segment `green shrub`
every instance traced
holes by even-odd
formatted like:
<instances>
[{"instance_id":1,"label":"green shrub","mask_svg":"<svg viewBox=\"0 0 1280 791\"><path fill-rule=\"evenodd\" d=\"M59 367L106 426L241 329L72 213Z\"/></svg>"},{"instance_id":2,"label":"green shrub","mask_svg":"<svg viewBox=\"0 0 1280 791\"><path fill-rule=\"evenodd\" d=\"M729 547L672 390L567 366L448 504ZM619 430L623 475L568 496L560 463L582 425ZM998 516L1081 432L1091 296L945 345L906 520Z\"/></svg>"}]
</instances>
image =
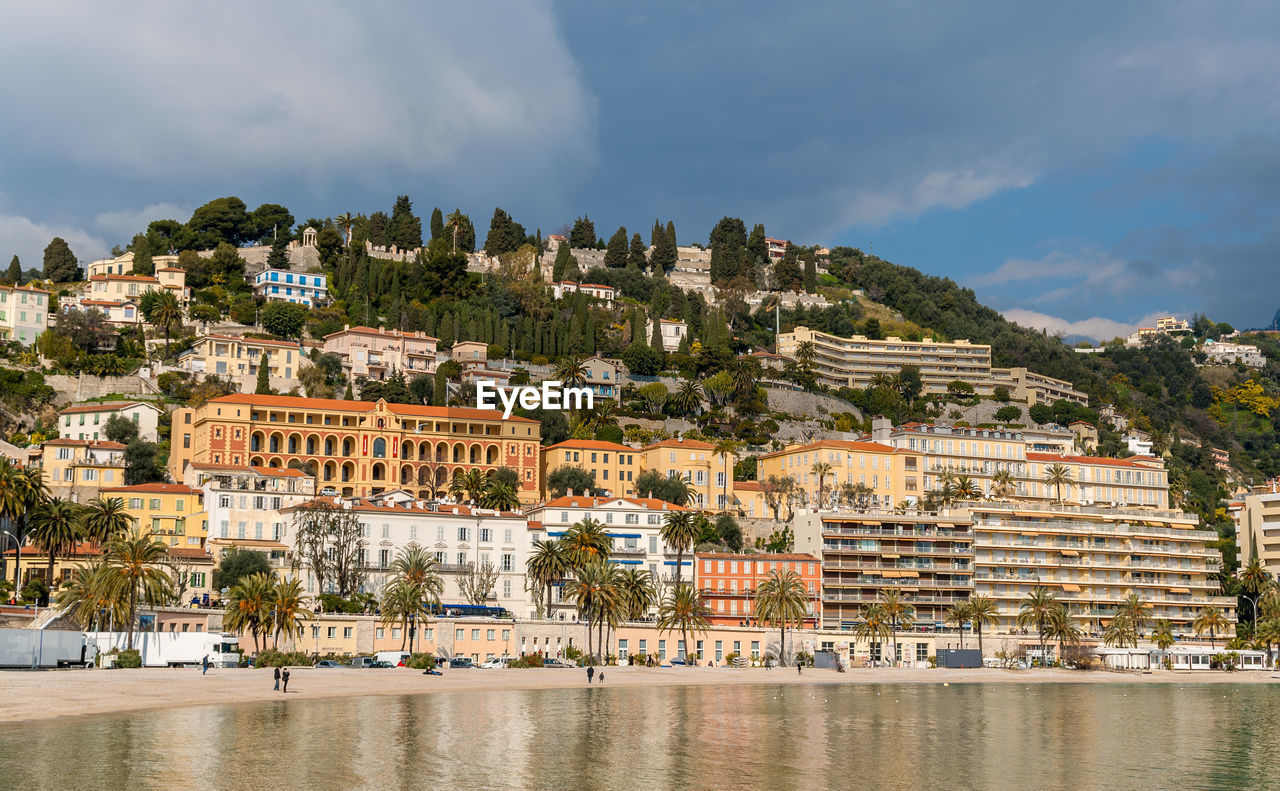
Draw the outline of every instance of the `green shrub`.
<instances>
[{"instance_id":1,"label":"green shrub","mask_svg":"<svg viewBox=\"0 0 1280 791\"><path fill-rule=\"evenodd\" d=\"M422 670L426 670L433 669L436 665L436 659L433 654L425 653L414 653L406 660L405 665L410 668Z\"/></svg>"},{"instance_id":2,"label":"green shrub","mask_svg":"<svg viewBox=\"0 0 1280 791\"><path fill-rule=\"evenodd\" d=\"M143 665L139 649L127 649L119 652L116 661L115 666L121 668L139 668Z\"/></svg>"},{"instance_id":3,"label":"green shrub","mask_svg":"<svg viewBox=\"0 0 1280 791\"><path fill-rule=\"evenodd\" d=\"M265 649L256 654L255 665L261 667L312 666L311 658L305 653L300 651L284 652L274 649Z\"/></svg>"},{"instance_id":4,"label":"green shrub","mask_svg":"<svg viewBox=\"0 0 1280 791\"><path fill-rule=\"evenodd\" d=\"M508 664L508 668L540 668L544 666L544 657L540 654L526 654Z\"/></svg>"}]
</instances>

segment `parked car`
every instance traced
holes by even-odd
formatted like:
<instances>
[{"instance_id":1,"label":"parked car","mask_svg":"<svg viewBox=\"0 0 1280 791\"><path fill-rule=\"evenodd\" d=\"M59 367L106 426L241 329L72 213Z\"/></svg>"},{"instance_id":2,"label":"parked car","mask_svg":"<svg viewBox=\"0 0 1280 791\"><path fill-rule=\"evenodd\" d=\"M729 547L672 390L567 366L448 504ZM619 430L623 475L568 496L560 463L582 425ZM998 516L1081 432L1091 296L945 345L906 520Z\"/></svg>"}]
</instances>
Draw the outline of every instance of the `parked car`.
<instances>
[{"instance_id":1,"label":"parked car","mask_svg":"<svg viewBox=\"0 0 1280 791\"><path fill-rule=\"evenodd\" d=\"M320 490L319 494L322 496L337 496L338 493L336 489L332 487L325 487Z\"/></svg>"},{"instance_id":2,"label":"parked car","mask_svg":"<svg viewBox=\"0 0 1280 791\"><path fill-rule=\"evenodd\" d=\"M373 667L376 660L372 657L353 657L348 664L351 668L369 668Z\"/></svg>"},{"instance_id":3,"label":"parked car","mask_svg":"<svg viewBox=\"0 0 1280 791\"><path fill-rule=\"evenodd\" d=\"M396 666L385 660L374 660L368 667L375 668L391 668Z\"/></svg>"},{"instance_id":4,"label":"parked car","mask_svg":"<svg viewBox=\"0 0 1280 791\"><path fill-rule=\"evenodd\" d=\"M683 659L675 658L669 660L669 664L673 667L682 667L687 666L687 662Z\"/></svg>"},{"instance_id":5,"label":"parked car","mask_svg":"<svg viewBox=\"0 0 1280 791\"><path fill-rule=\"evenodd\" d=\"M572 664L560 659L552 657L550 658L544 659L543 668L569 668L576 666Z\"/></svg>"},{"instance_id":6,"label":"parked car","mask_svg":"<svg viewBox=\"0 0 1280 791\"><path fill-rule=\"evenodd\" d=\"M471 657L454 657L449 660L449 669L462 669L474 667Z\"/></svg>"},{"instance_id":7,"label":"parked car","mask_svg":"<svg viewBox=\"0 0 1280 791\"><path fill-rule=\"evenodd\" d=\"M515 661L516 657L506 656L502 656L485 662L479 666L482 668L491 669L505 669L509 663Z\"/></svg>"},{"instance_id":8,"label":"parked car","mask_svg":"<svg viewBox=\"0 0 1280 791\"><path fill-rule=\"evenodd\" d=\"M316 668L337 668L342 666L340 663L334 660L320 660L314 664Z\"/></svg>"}]
</instances>

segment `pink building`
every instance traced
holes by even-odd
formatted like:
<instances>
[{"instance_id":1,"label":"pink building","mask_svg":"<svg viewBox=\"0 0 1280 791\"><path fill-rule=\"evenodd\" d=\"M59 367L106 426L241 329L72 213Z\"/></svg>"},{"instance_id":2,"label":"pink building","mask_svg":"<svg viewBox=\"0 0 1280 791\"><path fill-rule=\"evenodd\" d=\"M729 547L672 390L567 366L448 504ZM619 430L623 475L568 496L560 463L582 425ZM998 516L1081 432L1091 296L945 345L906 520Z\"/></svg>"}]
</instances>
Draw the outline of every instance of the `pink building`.
<instances>
[{"instance_id":1,"label":"pink building","mask_svg":"<svg viewBox=\"0 0 1280 791\"><path fill-rule=\"evenodd\" d=\"M403 332L357 325L325 336L323 352L336 354L342 357L345 371L352 378L361 376L374 380L384 380L396 369L409 377L420 374L431 374L435 372L438 339L419 332Z\"/></svg>"}]
</instances>

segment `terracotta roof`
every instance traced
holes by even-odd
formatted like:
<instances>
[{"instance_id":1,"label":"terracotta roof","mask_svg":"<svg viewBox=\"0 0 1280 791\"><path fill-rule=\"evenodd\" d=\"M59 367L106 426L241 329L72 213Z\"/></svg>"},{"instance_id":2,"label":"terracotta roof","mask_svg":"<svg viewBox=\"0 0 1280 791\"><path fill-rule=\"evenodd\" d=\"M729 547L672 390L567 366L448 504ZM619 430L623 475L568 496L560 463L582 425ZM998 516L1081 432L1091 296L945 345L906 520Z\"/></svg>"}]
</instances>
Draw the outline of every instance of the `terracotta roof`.
<instances>
[{"instance_id":1,"label":"terracotta roof","mask_svg":"<svg viewBox=\"0 0 1280 791\"><path fill-rule=\"evenodd\" d=\"M315 399L302 397L249 394L235 394L210 399L209 403L228 403L255 406L322 410L359 413L371 412L377 407L375 402L351 401L336 399ZM445 407L388 403L387 408L392 414L413 416L470 419L503 420L500 410L483 410L471 408ZM534 420L513 416L506 421L526 423L538 423Z\"/></svg>"},{"instance_id":2,"label":"terracotta roof","mask_svg":"<svg viewBox=\"0 0 1280 791\"><path fill-rule=\"evenodd\" d=\"M569 439L541 449L545 452L558 448L565 447L579 449L587 449L608 450L628 452L629 451L634 452L634 449L624 445L607 441L593 440L582 439L582 440Z\"/></svg>"},{"instance_id":3,"label":"terracotta roof","mask_svg":"<svg viewBox=\"0 0 1280 791\"><path fill-rule=\"evenodd\" d=\"M1124 459L1119 459L1104 457L1054 454L1028 451L1026 455L1028 461L1051 462L1133 467L1150 469L1153 462L1158 460L1153 457L1131 457ZM1146 459L1145 463L1135 459Z\"/></svg>"},{"instance_id":4,"label":"terracotta roof","mask_svg":"<svg viewBox=\"0 0 1280 791\"><path fill-rule=\"evenodd\" d=\"M154 409L160 410L152 405L134 401L125 401L121 402L104 402L97 404L91 404L68 407L60 411L59 414L93 413L97 412L116 411L135 406L150 406Z\"/></svg>"},{"instance_id":5,"label":"terracotta roof","mask_svg":"<svg viewBox=\"0 0 1280 791\"><path fill-rule=\"evenodd\" d=\"M645 451L657 448L683 448L699 450L714 450L714 445L702 441L689 439L665 439L647 446L640 450Z\"/></svg>"},{"instance_id":6,"label":"terracotta roof","mask_svg":"<svg viewBox=\"0 0 1280 791\"><path fill-rule=\"evenodd\" d=\"M148 493L175 494L203 494L202 490L190 487L183 484L153 483L147 483L138 485L115 487L104 487L99 490L105 492Z\"/></svg>"},{"instance_id":7,"label":"terracotta roof","mask_svg":"<svg viewBox=\"0 0 1280 791\"><path fill-rule=\"evenodd\" d=\"M696 552L695 557L699 559L727 559L757 561L797 561L818 562L818 558L809 554L799 553L771 553L749 554L725 553L710 553Z\"/></svg>"},{"instance_id":8,"label":"terracotta roof","mask_svg":"<svg viewBox=\"0 0 1280 791\"><path fill-rule=\"evenodd\" d=\"M423 340L432 340L437 341L440 339L423 334L415 334L411 332L404 332L397 330L388 330L360 325L325 335L325 339L346 333L365 334L403 338L415 338Z\"/></svg>"},{"instance_id":9,"label":"terracotta roof","mask_svg":"<svg viewBox=\"0 0 1280 791\"><path fill-rule=\"evenodd\" d=\"M735 490L750 491L760 491L760 485L758 481L753 481L745 480L743 481L734 481L733 486Z\"/></svg>"},{"instance_id":10,"label":"terracotta roof","mask_svg":"<svg viewBox=\"0 0 1280 791\"><path fill-rule=\"evenodd\" d=\"M913 454L919 452L894 448L890 446L872 442L868 442L841 440L821 440L807 444L787 447L783 450L763 455L759 458L770 458L800 452L825 448L859 452L876 453L906 453Z\"/></svg>"},{"instance_id":11,"label":"terracotta roof","mask_svg":"<svg viewBox=\"0 0 1280 791\"><path fill-rule=\"evenodd\" d=\"M103 305L111 307L120 306L126 304L135 304L130 300L103 300L81 299L79 302L80 305Z\"/></svg>"},{"instance_id":12,"label":"terracotta roof","mask_svg":"<svg viewBox=\"0 0 1280 791\"><path fill-rule=\"evenodd\" d=\"M44 294L48 295L52 293L50 291L29 286L0 286L0 289L15 291L25 291Z\"/></svg>"},{"instance_id":13,"label":"terracotta roof","mask_svg":"<svg viewBox=\"0 0 1280 791\"><path fill-rule=\"evenodd\" d=\"M335 497L318 497L311 500L280 509L282 512L323 505L331 508L363 512L394 513L420 515L437 515L450 517L457 516L462 517L483 516L507 518L513 518L521 516L513 511L495 512L491 509L480 508L475 510L489 512L477 514L469 505L457 504L435 503L436 511L417 506L415 501L408 504L412 506L390 504L386 505L369 503L362 499L345 501L340 505L335 503ZM346 508L346 502L351 502L351 508Z\"/></svg>"},{"instance_id":14,"label":"terracotta roof","mask_svg":"<svg viewBox=\"0 0 1280 791\"><path fill-rule=\"evenodd\" d=\"M93 556L102 554L101 546L94 542L78 542L69 553L58 553L59 558ZM48 555L34 545L24 545L22 553L22 557L44 557L47 562ZM10 549L3 554L7 555L16 555L16 549Z\"/></svg>"},{"instance_id":15,"label":"terracotta roof","mask_svg":"<svg viewBox=\"0 0 1280 791\"><path fill-rule=\"evenodd\" d=\"M205 549L198 547L172 546L167 549L167 553L171 556L196 560L205 560L212 562L213 558Z\"/></svg>"},{"instance_id":16,"label":"terracotta roof","mask_svg":"<svg viewBox=\"0 0 1280 791\"><path fill-rule=\"evenodd\" d=\"M290 341L282 341L271 339L250 338L238 336L233 336L218 334L208 334L197 339L196 343L209 338L236 341L247 343L271 345L294 347L300 345L296 342Z\"/></svg>"},{"instance_id":17,"label":"terracotta roof","mask_svg":"<svg viewBox=\"0 0 1280 791\"><path fill-rule=\"evenodd\" d=\"M164 272L181 272L185 273L187 271L185 269L174 267L164 267L155 271Z\"/></svg>"},{"instance_id":18,"label":"terracotta roof","mask_svg":"<svg viewBox=\"0 0 1280 791\"><path fill-rule=\"evenodd\" d=\"M612 496L608 497L603 497L580 495L568 495L549 500L543 508L595 508L605 504L621 501L640 506L650 510L687 511L695 510L686 507L673 504L657 498L627 497Z\"/></svg>"},{"instance_id":19,"label":"terracotta roof","mask_svg":"<svg viewBox=\"0 0 1280 791\"><path fill-rule=\"evenodd\" d=\"M110 281L114 280L125 281L159 283L158 278L150 276L124 275L95 275L90 278L91 281Z\"/></svg>"},{"instance_id":20,"label":"terracotta roof","mask_svg":"<svg viewBox=\"0 0 1280 791\"><path fill-rule=\"evenodd\" d=\"M50 445L58 445L62 446L66 445L88 447L95 449L114 450L124 450L126 446L120 443L108 441L94 440L82 440L66 438L60 438L58 439L48 440L43 444Z\"/></svg>"}]
</instances>

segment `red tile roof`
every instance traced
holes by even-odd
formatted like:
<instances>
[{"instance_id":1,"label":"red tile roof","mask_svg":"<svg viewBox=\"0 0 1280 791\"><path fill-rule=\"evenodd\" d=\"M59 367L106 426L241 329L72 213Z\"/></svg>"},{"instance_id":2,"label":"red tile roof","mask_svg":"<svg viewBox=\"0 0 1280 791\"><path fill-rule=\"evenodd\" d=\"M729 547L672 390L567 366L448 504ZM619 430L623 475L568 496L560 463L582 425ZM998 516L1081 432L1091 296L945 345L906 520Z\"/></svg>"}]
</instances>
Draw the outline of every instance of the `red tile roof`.
<instances>
[{"instance_id":1,"label":"red tile roof","mask_svg":"<svg viewBox=\"0 0 1280 791\"><path fill-rule=\"evenodd\" d=\"M120 443L108 441L90 440L82 440L66 438L60 438L58 439L48 440L43 444L52 445L67 446L65 445L88 447L95 449L114 450L124 450L126 446Z\"/></svg>"},{"instance_id":2,"label":"red tile roof","mask_svg":"<svg viewBox=\"0 0 1280 791\"><path fill-rule=\"evenodd\" d=\"M699 450L714 450L714 445L699 440L687 439L665 439L640 449L646 451L657 448L681 448Z\"/></svg>"},{"instance_id":3,"label":"red tile roof","mask_svg":"<svg viewBox=\"0 0 1280 791\"><path fill-rule=\"evenodd\" d=\"M690 511L694 509L677 505L655 498L631 497L600 497L581 495L568 495L549 500L543 508L595 508L610 503L621 501L640 506L649 510Z\"/></svg>"},{"instance_id":4,"label":"red tile roof","mask_svg":"<svg viewBox=\"0 0 1280 791\"><path fill-rule=\"evenodd\" d=\"M206 560L212 564L213 557L203 548L193 546L189 547L179 546L172 546L167 549L167 554L176 557L185 558L193 560Z\"/></svg>"},{"instance_id":5,"label":"red tile roof","mask_svg":"<svg viewBox=\"0 0 1280 791\"><path fill-rule=\"evenodd\" d=\"M613 442L605 441L583 439L579 440L569 439L542 449L544 452L559 448L565 447L579 449L591 449L621 451L625 452L634 450L633 448Z\"/></svg>"},{"instance_id":6,"label":"red tile roof","mask_svg":"<svg viewBox=\"0 0 1280 791\"><path fill-rule=\"evenodd\" d=\"M99 490L105 492L181 494L203 494L202 490L190 487L183 484L153 483L147 483L138 485L115 487L105 487Z\"/></svg>"},{"instance_id":7,"label":"red tile roof","mask_svg":"<svg viewBox=\"0 0 1280 791\"><path fill-rule=\"evenodd\" d=\"M209 334L197 339L197 341L209 338L243 342L246 343L270 345L285 346L296 348L299 344L293 341L283 341L271 339L265 339L217 334Z\"/></svg>"},{"instance_id":8,"label":"red tile roof","mask_svg":"<svg viewBox=\"0 0 1280 791\"><path fill-rule=\"evenodd\" d=\"M151 405L136 401L122 401L118 402L106 402L68 407L59 412L63 415L81 413L90 413L110 411L116 411L130 407L143 405L150 406Z\"/></svg>"},{"instance_id":9,"label":"red tile roof","mask_svg":"<svg viewBox=\"0 0 1280 791\"><path fill-rule=\"evenodd\" d=\"M123 281L144 282L159 283L158 278L148 276L126 275L96 275L91 277L90 280L95 281L111 281L116 280Z\"/></svg>"},{"instance_id":10,"label":"red tile roof","mask_svg":"<svg viewBox=\"0 0 1280 791\"><path fill-rule=\"evenodd\" d=\"M432 340L437 341L440 339L423 334L416 334L412 332L404 332L397 330L389 330L360 325L325 335L325 339L347 333L363 334L367 334L391 337L416 338L422 340Z\"/></svg>"},{"instance_id":11,"label":"red tile roof","mask_svg":"<svg viewBox=\"0 0 1280 791\"><path fill-rule=\"evenodd\" d=\"M372 412L376 407L376 402L352 401L333 399L315 399L302 397L249 394L234 394L211 399L208 403L220 403L243 404L253 406L322 410L345 412ZM395 415L468 419L503 420L499 410L483 410L471 408L445 407L389 403L387 409ZM526 423L538 423L534 420L513 416L508 421Z\"/></svg>"},{"instance_id":12,"label":"red tile roof","mask_svg":"<svg viewBox=\"0 0 1280 791\"><path fill-rule=\"evenodd\" d=\"M890 446L872 442L851 441L845 440L821 440L807 444L787 447L783 450L763 455L759 458L770 458L793 453L826 448L868 453L917 453L919 452L895 448Z\"/></svg>"}]
</instances>

